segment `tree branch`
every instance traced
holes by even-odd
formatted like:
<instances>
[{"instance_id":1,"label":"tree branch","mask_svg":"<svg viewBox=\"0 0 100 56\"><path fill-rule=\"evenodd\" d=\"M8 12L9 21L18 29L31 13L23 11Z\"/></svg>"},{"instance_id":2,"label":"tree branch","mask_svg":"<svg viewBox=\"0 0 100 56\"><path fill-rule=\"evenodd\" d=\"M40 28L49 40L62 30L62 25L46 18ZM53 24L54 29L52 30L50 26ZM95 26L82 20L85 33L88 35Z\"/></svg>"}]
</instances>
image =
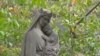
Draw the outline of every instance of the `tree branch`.
<instances>
[{"instance_id":1,"label":"tree branch","mask_svg":"<svg viewBox=\"0 0 100 56\"><path fill-rule=\"evenodd\" d=\"M99 1L92 9L87 12L85 16L80 19L80 20L75 24L78 25L83 21L84 17L86 17L97 7L100 3Z\"/></svg>"}]
</instances>

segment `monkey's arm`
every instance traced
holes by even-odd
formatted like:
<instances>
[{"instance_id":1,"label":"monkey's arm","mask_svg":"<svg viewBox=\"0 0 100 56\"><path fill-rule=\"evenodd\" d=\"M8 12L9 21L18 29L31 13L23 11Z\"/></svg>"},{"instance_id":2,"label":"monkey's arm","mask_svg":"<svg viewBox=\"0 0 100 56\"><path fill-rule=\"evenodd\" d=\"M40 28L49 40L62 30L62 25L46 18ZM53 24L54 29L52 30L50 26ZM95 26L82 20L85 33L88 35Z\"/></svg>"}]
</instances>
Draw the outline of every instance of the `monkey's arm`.
<instances>
[{"instance_id":1,"label":"monkey's arm","mask_svg":"<svg viewBox=\"0 0 100 56\"><path fill-rule=\"evenodd\" d=\"M47 36L43 34L41 37L46 41L50 41L50 38Z\"/></svg>"},{"instance_id":2,"label":"monkey's arm","mask_svg":"<svg viewBox=\"0 0 100 56\"><path fill-rule=\"evenodd\" d=\"M32 31L26 32L25 36L24 37L22 49L21 56L35 56L36 52L36 42L35 38L36 40L36 35L33 30ZM33 38L33 36L34 36L34 37Z\"/></svg>"}]
</instances>

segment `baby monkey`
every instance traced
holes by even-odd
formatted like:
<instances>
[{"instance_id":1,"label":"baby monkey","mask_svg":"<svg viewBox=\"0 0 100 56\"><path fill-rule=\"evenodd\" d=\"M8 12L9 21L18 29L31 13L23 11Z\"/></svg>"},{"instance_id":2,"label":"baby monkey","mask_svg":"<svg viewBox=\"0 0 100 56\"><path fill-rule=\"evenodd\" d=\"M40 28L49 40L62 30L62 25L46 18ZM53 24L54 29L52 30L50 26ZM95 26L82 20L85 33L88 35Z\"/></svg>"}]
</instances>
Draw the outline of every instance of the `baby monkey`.
<instances>
[{"instance_id":1,"label":"baby monkey","mask_svg":"<svg viewBox=\"0 0 100 56\"><path fill-rule=\"evenodd\" d=\"M47 25L42 28L43 33L49 37L49 42L52 43L56 43L54 44L58 43L58 37L48 23Z\"/></svg>"}]
</instances>

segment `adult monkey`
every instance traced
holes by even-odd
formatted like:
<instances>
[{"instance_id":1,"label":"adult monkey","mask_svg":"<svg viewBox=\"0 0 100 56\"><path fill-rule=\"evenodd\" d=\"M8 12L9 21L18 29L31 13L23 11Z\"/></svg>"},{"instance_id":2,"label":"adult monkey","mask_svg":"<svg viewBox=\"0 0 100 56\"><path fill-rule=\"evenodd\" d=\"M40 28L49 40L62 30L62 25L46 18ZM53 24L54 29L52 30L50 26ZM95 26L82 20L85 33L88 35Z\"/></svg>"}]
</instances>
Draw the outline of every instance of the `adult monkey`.
<instances>
[{"instance_id":1,"label":"adult monkey","mask_svg":"<svg viewBox=\"0 0 100 56\"><path fill-rule=\"evenodd\" d=\"M30 28L28 30L25 35L25 34L24 43L23 43L22 53L21 53L21 56L44 56L44 55L40 55L43 54L43 49L45 47L45 41L48 41L49 43L50 40L47 35L44 34L44 33L42 32L43 30L42 27L45 27L46 25L48 25L49 22L50 22L50 19L52 15L50 12L44 11L43 10L35 10L36 14L35 18L34 19ZM39 52L42 52L39 54ZM49 28L47 28L49 30ZM42 30L42 31L41 30ZM50 47L50 46L49 46Z\"/></svg>"},{"instance_id":2,"label":"adult monkey","mask_svg":"<svg viewBox=\"0 0 100 56\"><path fill-rule=\"evenodd\" d=\"M50 25L49 24L51 19L51 15L50 17L48 16L47 15L48 10L47 12L45 9L43 15L45 16L42 17L43 19L42 23L43 22L47 21L45 22L47 23L43 23L41 27L43 27L41 29L43 33L48 37L44 39L46 39L46 43L45 47L41 52L40 50L40 55L43 56L58 56L59 46L58 37L52 29ZM37 51L39 54L38 50Z\"/></svg>"}]
</instances>

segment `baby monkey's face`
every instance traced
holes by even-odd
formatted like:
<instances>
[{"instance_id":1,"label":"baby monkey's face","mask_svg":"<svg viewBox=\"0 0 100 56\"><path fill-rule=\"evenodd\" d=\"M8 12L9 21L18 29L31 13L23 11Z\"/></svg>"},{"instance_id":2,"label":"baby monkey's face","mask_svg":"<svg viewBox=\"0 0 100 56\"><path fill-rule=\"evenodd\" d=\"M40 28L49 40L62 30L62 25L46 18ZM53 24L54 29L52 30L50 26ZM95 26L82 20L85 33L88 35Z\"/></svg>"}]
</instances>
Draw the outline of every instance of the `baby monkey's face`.
<instances>
[{"instance_id":1,"label":"baby monkey's face","mask_svg":"<svg viewBox=\"0 0 100 56\"><path fill-rule=\"evenodd\" d=\"M43 33L47 35L48 36L50 36L52 32L52 27L51 29L50 25L46 25L46 26L42 28Z\"/></svg>"}]
</instances>

